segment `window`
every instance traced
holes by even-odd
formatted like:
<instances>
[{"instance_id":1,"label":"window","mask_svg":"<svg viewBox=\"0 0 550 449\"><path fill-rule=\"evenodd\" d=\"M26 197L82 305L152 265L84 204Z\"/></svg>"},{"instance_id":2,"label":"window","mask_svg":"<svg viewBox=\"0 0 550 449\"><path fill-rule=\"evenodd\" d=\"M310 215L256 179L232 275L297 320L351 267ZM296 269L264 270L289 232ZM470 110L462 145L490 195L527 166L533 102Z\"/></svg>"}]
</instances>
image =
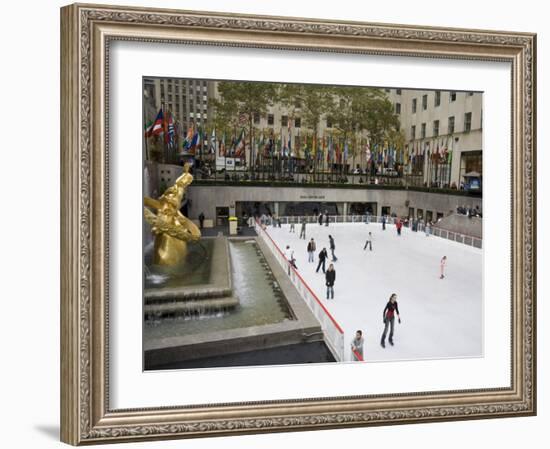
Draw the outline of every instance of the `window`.
<instances>
[{"instance_id":1,"label":"window","mask_svg":"<svg viewBox=\"0 0 550 449\"><path fill-rule=\"evenodd\" d=\"M455 118L456 117L452 116L448 118L448 134L453 134L455 131Z\"/></svg>"},{"instance_id":2,"label":"window","mask_svg":"<svg viewBox=\"0 0 550 449\"><path fill-rule=\"evenodd\" d=\"M417 107L417 100L416 98L412 100L412 113L416 113Z\"/></svg>"},{"instance_id":3,"label":"window","mask_svg":"<svg viewBox=\"0 0 550 449\"><path fill-rule=\"evenodd\" d=\"M260 122L260 114L257 112L255 112L253 116L254 125L255 124L259 124Z\"/></svg>"},{"instance_id":4,"label":"window","mask_svg":"<svg viewBox=\"0 0 550 449\"><path fill-rule=\"evenodd\" d=\"M416 126L414 125L412 126L411 127L411 140L414 140L416 137Z\"/></svg>"},{"instance_id":5,"label":"window","mask_svg":"<svg viewBox=\"0 0 550 449\"><path fill-rule=\"evenodd\" d=\"M274 115L272 114L268 114L267 119L268 125L274 125Z\"/></svg>"},{"instance_id":6,"label":"window","mask_svg":"<svg viewBox=\"0 0 550 449\"><path fill-rule=\"evenodd\" d=\"M298 117L294 119L294 124L295 128L301 128L301 118Z\"/></svg>"},{"instance_id":7,"label":"window","mask_svg":"<svg viewBox=\"0 0 550 449\"><path fill-rule=\"evenodd\" d=\"M288 116L284 115L282 116L281 117L281 126L285 127L288 126Z\"/></svg>"},{"instance_id":8,"label":"window","mask_svg":"<svg viewBox=\"0 0 550 449\"><path fill-rule=\"evenodd\" d=\"M439 136L439 120L435 120L433 123L433 136Z\"/></svg>"},{"instance_id":9,"label":"window","mask_svg":"<svg viewBox=\"0 0 550 449\"><path fill-rule=\"evenodd\" d=\"M401 112L401 105L400 103L396 103L395 106L395 112L396 114L400 114Z\"/></svg>"},{"instance_id":10,"label":"window","mask_svg":"<svg viewBox=\"0 0 550 449\"><path fill-rule=\"evenodd\" d=\"M436 91L435 93L434 102L434 106L436 107L440 106L441 102L441 91Z\"/></svg>"},{"instance_id":11,"label":"window","mask_svg":"<svg viewBox=\"0 0 550 449\"><path fill-rule=\"evenodd\" d=\"M421 126L421 138L425 138L426 136L426 123L422 123Z\"/></svg>"},{"instance_id":12,"label":"window","mask_svg":"<svg viewBox=\"0 0 550 449\"><path fill-rule=\"evenodd\" d=\"M168 84L168 92L171 93L172 91L172 85L170 84Z\"/></svg>"},{"instance_id":13,"label":"window","mask_svg":"<svg viewBox=\"0 0 550 449\"><path fill-rule=\"evenodd\" d=\"M396 89L396 93L397 95L401 95L401 89Z\"/></svg>"},{"instance_id":14,"label":"window","mask_svg":"<svg viewBox=\"0 0 550 449\"><path fill-rule=\"evenodd\" d=\"M390 93L390 89L388 88L386 88L384 89L386 93Z\"/></svg>"},{"instance_id":15,"label":"window","mask_svg":"<svg viewBox=\"0 0 550 449\"><path fill-rule=\"evenodd\" d=\"M464 114L464 132L468 132L472 130L471 129L472 113L470 112Z\"/></svg>"},{"instance_id":16,"label":"window","mask_svg":"<svg viewBox=\"0 0 550 449\"><path fill-rule=\"evenodd\" d=\"M451 92L450 95L450 102L452 102L456 101L456 92Z\"/></svg>"},{"instance_id":17,"label":"window","mask_svg":"<svg viewBox=\"0 0 550 449\"><path fill-rule=\"evenodd\" d=\"M423 95L422 100L422 109L425 110L427 109L427 96L428 98L427 94L425 95Z\"/></svg>"}]
</instances>

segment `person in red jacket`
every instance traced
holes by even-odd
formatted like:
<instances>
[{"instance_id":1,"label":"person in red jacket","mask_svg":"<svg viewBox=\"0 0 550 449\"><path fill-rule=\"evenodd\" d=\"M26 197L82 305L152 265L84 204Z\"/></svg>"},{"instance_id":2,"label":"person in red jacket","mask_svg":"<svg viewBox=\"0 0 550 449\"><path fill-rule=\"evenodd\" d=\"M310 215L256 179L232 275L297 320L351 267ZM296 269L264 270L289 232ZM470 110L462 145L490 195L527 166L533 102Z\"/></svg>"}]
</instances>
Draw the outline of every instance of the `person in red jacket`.
<instances>
[{"instance_id":1,"label":"person in red jacket","mask_svg":"<svg viewBox=\"0 0 550 449\"><path fill-rule=\"evenodd\" d=\"M383 313L383 317L384 329L381 339L381 346L385 349L385 341L388 330L390 327L390 331L388 340L391 346L395 345L393 343L394 325L395 317L397 314L398 322L401 323L398 306L397 300L397 296L394 292L390 297L390 298L384 309Z\"/></svg>"},{"instance_id":2,"label":"person in red jacket","mask_svg":"<svg viewBox=\"0 0 550 449\"><path fill-rule=\"evenodd\" d=\"M401 230L403 225L402 221L398 218L396 220L396 225L397 233L400 237L401 233Z\"/></svg>"}]
</instances>

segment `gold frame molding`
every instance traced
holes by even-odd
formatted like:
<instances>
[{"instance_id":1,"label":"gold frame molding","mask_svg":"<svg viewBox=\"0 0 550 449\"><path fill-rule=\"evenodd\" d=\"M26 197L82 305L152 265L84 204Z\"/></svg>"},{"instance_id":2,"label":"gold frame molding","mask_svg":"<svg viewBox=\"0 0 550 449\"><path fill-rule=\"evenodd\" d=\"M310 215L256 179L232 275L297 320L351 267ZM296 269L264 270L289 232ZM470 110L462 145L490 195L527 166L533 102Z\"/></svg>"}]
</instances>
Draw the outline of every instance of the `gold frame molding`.
<instances>
[{"instance_id":1,"label":"gold frame molding","mask_svg":"<svg viewBox=\"0 0 550 449\"><path fill-rule=\"evenodd\" d=\"M76 4L61 8L61 440L74 445L96 443L303 430L532 415L536 414L536 207L535 111L536 105L536 35L528 33L443 28L282 17ZM114 40L172 43L197 43L224 46L388 55L509 62L512 68L511 158L512 162L512 234L512 295L511 388L328 398L318 398L132 410L111 410L109 406L108 323L108 94L107 89L109 44Z\"/></svg>"}]
</instances>

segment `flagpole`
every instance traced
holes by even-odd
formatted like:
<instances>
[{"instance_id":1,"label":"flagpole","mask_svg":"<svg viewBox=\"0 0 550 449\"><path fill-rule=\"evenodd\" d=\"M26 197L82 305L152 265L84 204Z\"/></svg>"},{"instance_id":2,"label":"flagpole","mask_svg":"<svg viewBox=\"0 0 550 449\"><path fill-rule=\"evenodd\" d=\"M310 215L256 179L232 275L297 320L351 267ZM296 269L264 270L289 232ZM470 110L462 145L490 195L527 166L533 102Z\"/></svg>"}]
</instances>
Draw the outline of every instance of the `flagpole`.
<instances>
[{"instance_id":1,"label":"flagpole","mask_svg":"<svg viewBox=\"0 0 550 449\"><path fill-rule=\"evenodd\" d=\"M145 159L148 160L149 160L150 157L148 148L148 144L147 139L148 139L147 134L147 130L145 127L147 126L145 114L145 108L143 108L143 120L145 131L143 135L144 135L145 151Z\"/></svg>"}]
</instances>

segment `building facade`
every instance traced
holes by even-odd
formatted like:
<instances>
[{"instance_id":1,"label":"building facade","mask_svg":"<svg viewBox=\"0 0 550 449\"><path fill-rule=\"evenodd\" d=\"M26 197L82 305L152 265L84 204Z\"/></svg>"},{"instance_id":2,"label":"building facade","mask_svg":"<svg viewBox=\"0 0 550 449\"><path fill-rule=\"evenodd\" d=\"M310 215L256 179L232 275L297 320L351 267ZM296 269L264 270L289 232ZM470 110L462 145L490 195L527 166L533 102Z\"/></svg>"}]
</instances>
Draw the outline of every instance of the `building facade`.
<instances>
[{"instance_id":1,"label":"building facade","mask_svg":"<svg viewBox=\"0 0 550 449\"><path fill-rule=\"evenodd\" d=\"M417 154L416 164L411 164L410 170L423 173L425 183L439 187L456 185L458 187L466 181L465 174L482 174L482 112L482 92L472 92L421 90L386 88L385 90L394 107L395 113L399 115L402 130L405 135L406 149ZM446 157L433 157L434 153L441 155L446 154Z\"/></svg>"}]
</instances>

